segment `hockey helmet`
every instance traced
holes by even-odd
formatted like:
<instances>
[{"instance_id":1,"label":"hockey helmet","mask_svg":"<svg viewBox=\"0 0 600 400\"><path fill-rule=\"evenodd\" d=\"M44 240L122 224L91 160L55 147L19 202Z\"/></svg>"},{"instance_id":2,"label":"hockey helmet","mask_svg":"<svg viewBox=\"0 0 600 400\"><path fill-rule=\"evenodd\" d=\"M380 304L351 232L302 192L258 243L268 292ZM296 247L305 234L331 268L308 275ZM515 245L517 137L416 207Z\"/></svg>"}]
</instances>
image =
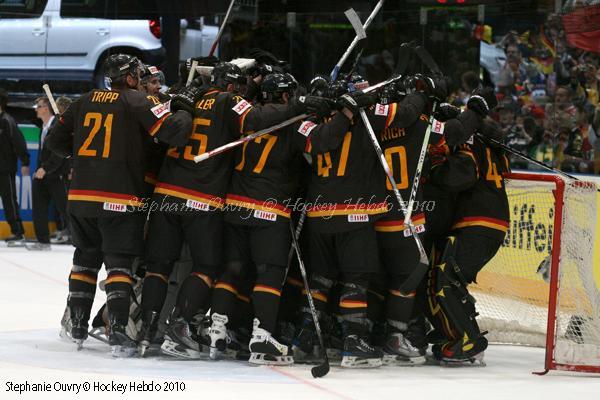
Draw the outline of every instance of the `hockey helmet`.
<instances>
[{"instance_id":1,"label":"hockey helmet","mask_svg":"<svg viewBox=\"0 0 600 400\"><path fill-rule=\"evenodd\" d=\"M297 87L297 83L291 74L283 73L285 74L277 73L274 74L270 74L266 76L261 84L261 89L262 100L267 103L280 103L282 99L283 93L287 93L292 98Z\"/></svg>"},{"instance_id":2,"label":"hockey helmet","mask_svg":"<svg viewBox=\"0 0 600 400\"><path fill-rule=\"evenodd\" d=\"M113 82L115 82L129 75L131 75L137 78L138 77L137 72L142 65L138 58L134 56L126 54L113 54L108 57L104 64L104 70L107 77Z\"/></svg>"},{"instance_id":3,"label":"hockey helmet","mask_svg":"<svg viewBox=\"0 0 600 400\"><path fill-rule=\"evenodd\" d=\"M233 84L236 86L246 83L246 78L242 72L242 70L237 65L227 62L220 62L215 65L212 71L211 76L211 85L217 87L221 89L226 89L228 84Z\"/></svg>"},{"instance_id":4,"label":"hockey helmet","mask_svg":"<svg viewBox=\"0 0 600 400\"><path fill-rule=\"evenodd\" d=\"M329 83L329 79L327 76L318 74L310 81L309 88L309 93L310 95L323 97L328 89Z\"/></svg>"}]
</instances>

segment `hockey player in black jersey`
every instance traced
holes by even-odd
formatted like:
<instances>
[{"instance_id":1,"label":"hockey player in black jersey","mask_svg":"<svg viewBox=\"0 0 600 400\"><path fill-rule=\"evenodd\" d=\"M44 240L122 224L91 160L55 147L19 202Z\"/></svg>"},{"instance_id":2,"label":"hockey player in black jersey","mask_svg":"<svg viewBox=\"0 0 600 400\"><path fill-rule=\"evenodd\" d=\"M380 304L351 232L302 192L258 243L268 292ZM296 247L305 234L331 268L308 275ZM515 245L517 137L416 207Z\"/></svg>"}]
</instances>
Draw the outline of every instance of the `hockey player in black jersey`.
<instances>
[{"instance_id":1,"label":"hockey player in black jersey","mask_svg":"<svg viewBox=\"0 0 600 400\"><path fill-rule=\"evenodd\" d=\"M476 321L475 301L468 291L468 286L476 281L477 274L496 253L502 244L509 225L509 212L503 174L510 172L509 162L502 148L497 147L484 138L501 139L501 130L491 122L484 122L480 131L484 137L474 136L447 155L440 153L432 155L431 183L456 194L452 227L441 258L430 272L428 292L431 316L437 320L435 326L443 332L445 339L433 347L434 355L441 360L449 363L482 361L483 352L487 347L487 342ZM469 108L480 107L488 112L491 106L481 97L471 100Z\"/></svg>"},{"instance_id":2,"label":"hockey player in black jersey","mask_svg":"<svg viewBox=\"0 0 600 400\"><path fill-rule=\"evenodd\" d=\"M340 99L342 110L334 115L328 122L319 125L307 123L301 129L308 136L307 151L312 159L312 171L307 190L307 220L305 228L308 239L309 256L307 260L312 274L310 281L311 294L320 315L326 311L331 288L336 280L341 284L339 307L345 337L342 362L343 367L377 367L381 365L382 352L372 347L368 340L369 324L366 314L367 306L367 289L371 274L379 270L379 263L375 232L372 225L388 210L384 200L385 192L378 181L381 176L381 170L364 127L357 118L359 108L375 104L376 96L356 92Z\"/></svg>"},{"instance_id":3,"label":"hockey player in black jersey","mask_svg":"<svg viewBox=\"0 0 600 400\"><path fill-rule=\"evenodd\" d=\"M227 338L227 329L231 330L231 319L235 311L239 286L250 275L256 275L252 296L252 303L254 307L254 324L249 347L251 354L249 363L283 365L293 363L293 358L289 355L287 346L280 344L272 335L275 331L280 298L285 277L288 255L291 243L289 227L291 213L298 187L303 160L302 155L306 142L305 136L297 131L297 124L265 135L244 144L236 154L231 182L227 191L226 200L223 272L215 286L212 299L212 325L209 331L211 342L211 358L217 358L219 352L224 350ZM272 74L266 76L260 87L261 99L265 105L264 112L275 109L275 105L285 105L294 100L295 82L289 74Z\"/></svg>"},{"instance_id":4,"label":"hockey player in black jersey","mask_svg":"<svg viewBox=\"0 0 600 400\"><path fill-rule=\"evenodd\" d=\"M378 181L386 188L390 204L389 211L375 223L378 245L387 285L385 313L386 319L384 354L383 363L390 365L412 365L425 363L425 349L416 347L408 336L408 330L414 304L416 292L405 293L400 289L406 280L419 265L419 250L408 228L404 224L404 214L396 199L390 181L382 173ZM397 187L407 208L422 146L429 123L429 98L442 99L446 97L446 87L444 78L433 78L417 75L405 80L404 90L414 93L406 96L401 102L388 104L378 104L369 111L369 117L388 164L394 175ZM415 211L410 217L420 237L425 230L425 216L422 207L422 186L419 185L415 200Z\"/></svg>"},{"instance_id":5,"label":"hockey player in black jersey","mask_svg":"<svg viewBox=\"0 0 600 400\"><path fill-rule=\"evenodd\" d=\"M190 114L182 109L176 112L164 104L154 104L142 93L136 90L139 82L140 64L135 57L119 54L109 57L105 65L108 77L112 80L112 90L93 90L76 100L63 115L47 140L48 147L60 155L73 158L73 176L68 196L68 206L75 249L69 283L69 303L73 337L80 345L87 336L87 327L96 286L97 273L104 262L108 276L106 281L107 303L109 319L109 340L114 356L131 356L136 350L135 342L124 333L128 318L132 279L131 270L133 259L142 253L145 199L144 182L145 163L144 140L147 135L157 140L176 146L186 142L191 123ZM171 104L190 109L193 105L179 98Z\"/></svg>"},{"instance_id":6,"label":"hockey player in black jersey","mask_svg":"<svg viewBox=\"0 0 600 400\"><path fill-rule=\"evenodd\" d=\"M181 285L162 348L165 353L177 356L196 358L201 356L199 342L189 330L189 323L200 310L206 310L212 287L222 262L222 251L223 213L229 180L233 166L232 153L225 153L198 164L194 162L194 157L234 140L249 132L270 126L303 112L310 99L305 103L296 102L286 105L273 105L268 108L253 105L236 93L239 85L246 80L238 66L228 63L219 63L212 69L211 86L201 91L193 86L184 92L195 101L193 124L190 139L185 146L171 148L168 152L159 174L153 197L153 206L155 210L151 213L146 248L146 258L148 265L142 300L145 337L151 342L158 315L164 302L168 277L184 241L189 244L194 265L191 273Z\"/></svg>"}]
</instances>

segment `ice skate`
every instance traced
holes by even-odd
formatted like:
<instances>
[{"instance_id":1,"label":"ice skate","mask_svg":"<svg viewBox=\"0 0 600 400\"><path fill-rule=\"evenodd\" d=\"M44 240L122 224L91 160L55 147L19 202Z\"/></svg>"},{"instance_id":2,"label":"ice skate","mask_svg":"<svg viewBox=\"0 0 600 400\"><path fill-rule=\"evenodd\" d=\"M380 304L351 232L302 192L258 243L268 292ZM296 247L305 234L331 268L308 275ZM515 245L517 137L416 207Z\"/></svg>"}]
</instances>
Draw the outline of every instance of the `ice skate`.
<instances>
[{"instance_id":1,"label":"ice skate","mask_svg":"<svg viewBox=\"0 0 600 400\"><path fill-rule=\"evenodd\" d=\"M210 342L209 358L214 360L219 358L222 353L226 350L227 346L227 331L226 324L228 323L228 319L227 315L217 314L219 313L213 313L211 316L212 323L208 331L208 335Z\"/></svg>"},{"instance_id":2,"label":"ice skate","mask_svg":"<svg viewBox=\"0 0 600 400\"><path fill-rule=\"evenodd\" d=\"M425 351L415 347L405 335L403 332L394 332L389 334L383 347L383 353L384 353L382 361L383 365L398 366L411 366L422 365L426 362Z\"/></svg>"},{"instance_id":3,"label":"ice skate","mask_svg":"<svg viewBox=\"0 0 600 400\"><path fill-rule=\"evenodd\" d=\"M140 356L143 357L145 356L147 351L155 337L158 329L159 313L155 311L148 311L143 314L142 319L142 325L138 336Z\"/></svg>"},{"instance_id":4,"label":"ice skate","mask_svg":"<svg viewBox=\"0 0 600 400\"><path fill-rule=\"evenodd\" d=\"M7 247L24 247L26 242L25 243L25 239L23 235L13 235L9 237L5 239L5 240Z\"/></svg>"},{"instance_id":5,"label":"ice skate","mask_svg":"<svg viewBox=\"0 0 600 400\"><path fill-rule=\"evenodd\" d=\"M382 366L382 360L383 354L380 350L376 349L367 342L366 339L354 334L346 337L342 354L341 366L347 368L376 368Z\"/></svg>"},{"instance_id":6,"label":"ice skate","mask_svg":"<svg viewBox=\"0 0 600 400\"><path fill-rule=\"evenodd\" d=\"M250 356L249 347L248 349L249 336L247 330L245 334L231 330L227 330L227 337L226 342L227 344L225 352L226 357L230 359L241 360L247 361Z\"/></svg>"},{"instance_id":7,"label":"ice skate","mask_svg":"<svg viewBox=\"0 0 600 400\"><path fill-rule=\"evenodd\" d=\"M259 365L290 365L294 363L293 357L288 355L288 347L280 343L272 337L271 333L259 327L260 321L254 317L252 337L250 341L249 348L251 353L249 363Z\"/></svg>"},{"instance_id":8,"label":"ice skate","mask_svg":"<svg viewBox=\"0 0 600 400\"><path fill-rule=\"evenodd\" d=\"M446 366L485 366L484 356L484 352L488 345L488 341L485 337L481 336L473 340L469 339L466 341L462 339L453 340L441 345L434 345L432 349L434 357L439 360L441 365Z\"/></svg>"},{"instance_id":9,"label":"ice skate","mask_svg":"<svg viewBox=\"0 0 600 400\"><path fill-rule=\"evenodd\" d=\"M30 251L50 251L51 247L50 243L35 242L33 243L29 243L25 244L26 249Z\"/></svg>"},{"instance_id":10,"label":"ice skate","mask_svg":"<svg viewBox=\"0 0 600 400\"><path fill-rule=\"evenodd\" d=\"M174 319L170 319L161 348L162 353L175 357L191 359L198 359L205 358L205 354L203 354L203 348L191 331L188 322L181 317L178 317Z\"/></svg>"},{"instance_id":11,"label":"ice skate","mask_svg":"<svg viewBox=\"0 0 600 400\"><path fill-rule=\"evenodd\" d=\"M131 339L126 333L126 329L124 325L118 324L115 320L111 320L111 324L109 330L109 344L111 348L111 352L113 357L118 358L128 358L134 356L137 350L137 346L134 340Z\"/></svg>"},{"instance_id":12,"label":"ice skate","mask_svg":"<svg viewBox=\"0 0 600 400\"><path fill-rule=\"evenodd\" d=\"M87 339L88 335L87 328L88 330L88 323L85 317L85 313L83 309L79 307L75 307L70 310L71 318L70 316L71 324L71 337L75 342L77 346L77 350L82 350L83 342Z\"/></svg>"}]
</instances>

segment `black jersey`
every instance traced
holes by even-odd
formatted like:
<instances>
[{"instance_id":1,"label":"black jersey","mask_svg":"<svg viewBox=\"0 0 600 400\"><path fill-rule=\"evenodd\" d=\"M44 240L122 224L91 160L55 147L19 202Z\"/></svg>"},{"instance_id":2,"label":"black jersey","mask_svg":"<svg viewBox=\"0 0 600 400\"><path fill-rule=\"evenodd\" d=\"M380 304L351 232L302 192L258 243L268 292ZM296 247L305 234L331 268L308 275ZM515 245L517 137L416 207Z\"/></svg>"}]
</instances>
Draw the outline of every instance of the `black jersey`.
<instances>
[{"instance_id":1,"label":"black jersey","mask_svg":"<svg viewBox=\"0 0 600 400\"><path fill-rule=\"evenodd\" d=\"M211 89L195 104L192 132L186 146L170 148L160 171L153 198L161 211L180 213L222 210L225 204L225 197L232 169L233 152L226 152L210 158L199 163L194 163L194 157L228 143L243 135L278 123L290 116L290 107L281 105L267 108L253 105L237 94Z\"/></svg>"},{"instance_id":2,"label":"black jersey","mask_svg":"<svg viewBox=\"0 0 600 400\"><path fill-rule=\"evenodd\" d=\"M391 169L398 190L402 197L405 207L408 207L409 200L424 138L428 125L429 117L423 113L425 108L425 98L420 94L414 94L406 97L402 102L385 105L377 104L370 110L368 115L387 162ZM389 204L389 211L374 225L377 232L400 232L405 230L404 221L404 215L392 188L392 184L383 172L378 180L387 192L387 200ZM418 231L422 231L422 226L425 222L422 200L422 185L419 185L411 219L416 226Z\"/></svg>"},{"instance_id":3,"label":"black jersey","mask_svg":"<svg viewBox=\"0 0 600 400\"><path fill-rule=\"evenodd\" d=\"M302 154L306 145L306 137L297 131L299 124L295 124L245 143L236 151L233 174L226 198L227 209L225 220L230 223L248 225L263 225L278 222L288 223L293 208L294 208L299 187L303 160ZM270 105L265 105L265 111L269 110Z\"/></svg>"},{"instance_id":4,"label":"black jersey","mask_svg":"<svg viewBox=\"0 0 600 400\"><path fill-rule=\"evenodd\" d=\"M384 187L380 183L383 172L365 127L361 121L351 124L347 117L338 112L330 121L317 125L307 121L299 128L310 135L306 149L312 159L312 173L308 184L306 206L308 222L312 228L324 233L337 233L360 228L372 223L382 216L387 210Z\"/></svg>"},{"instance_id":5,"label":"black jersey","mask_svg":"<svg viewBox=\"0 0 600 400\"><path fill-rule=\"evenodd\" d=\"M184 143L188 132L177 132L173 129L165 129L171 114L168 104L156 103L147 98L145 94L131 89L113 91L101 90L94 90L77 99L60 118L46 144L54 151L65 157L73 155L73 176L68 195L70 213L84 217L113 216L117 213L139 208L144 205L145 197L144 177L147 165L144 143L145 138L148 134L155 139L174 144Z\"/></svg>"},{"instance_id":6,"label":"black jersey","mask_svg":"<svg viewBox=\"0 0 600 400\"><path fill-rule=\"evenodd\" d=\"M452 229L460 229L469 228L485 235L503 238L509 226L509 207L503 174L510 172L510 168L508 159L501 148L488 145L478 137L473 137L469 142L460 146L451 154L447 158L446 162L434 168L431 177L438 186L444 189L457 192Z\"/></svg>"}]
</instances>

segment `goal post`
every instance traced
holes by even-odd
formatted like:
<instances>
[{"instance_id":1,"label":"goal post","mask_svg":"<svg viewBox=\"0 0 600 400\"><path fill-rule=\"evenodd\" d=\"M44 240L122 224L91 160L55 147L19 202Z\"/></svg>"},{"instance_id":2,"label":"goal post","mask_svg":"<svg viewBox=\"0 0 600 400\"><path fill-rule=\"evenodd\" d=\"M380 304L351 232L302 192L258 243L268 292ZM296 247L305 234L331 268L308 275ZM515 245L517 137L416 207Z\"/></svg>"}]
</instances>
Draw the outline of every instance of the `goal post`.
<instances>
[{"instance_id":1,"label":"goal post","mask_svg":"<svg viewBox=\"0 0 600 400\"><path fill-rule=\"evenodd\" d=\"M480 272L477 284L472 286L478 309L481 328L489 331L488 338L491 342L546 347L545 372L553 369L586 372L600 372L600 263L597 256L594 264L594 252L600 253L600 238L597 234L598 222L598 190L595 183L584 181L566 181L558 175L529 173L512 173L505 176L511 221L504 243L496 255ZM548 266L546 275L541 266Z\"/></svg>"}]
</instances>

